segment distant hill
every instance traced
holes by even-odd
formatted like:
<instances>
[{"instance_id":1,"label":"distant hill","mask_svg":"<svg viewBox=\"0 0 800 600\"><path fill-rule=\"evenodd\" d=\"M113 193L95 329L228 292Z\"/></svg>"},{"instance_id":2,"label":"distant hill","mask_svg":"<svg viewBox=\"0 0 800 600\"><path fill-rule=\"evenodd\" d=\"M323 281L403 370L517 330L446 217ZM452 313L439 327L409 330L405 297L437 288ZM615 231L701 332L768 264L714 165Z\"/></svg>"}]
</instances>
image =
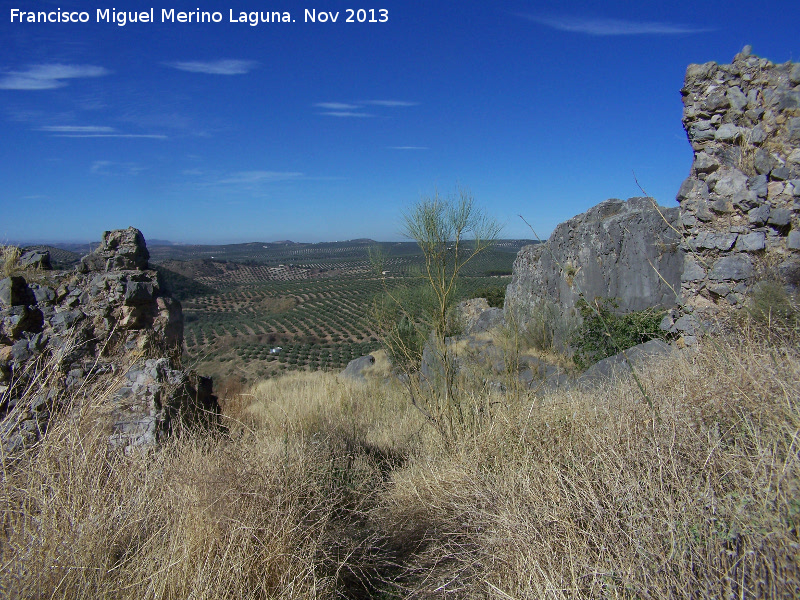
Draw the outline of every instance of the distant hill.
<instances>
[{"instance_id":1,"label":"distant hill","mask_svg":"<svg viewBox=\"0 0 800 600\"><path fill-rule=\"evenodd\" d=\"M218 245L180 244L165 240L154 239L147 241L151 264L163 265L169 270L190 278L216 275L207 270L212 269L211 262L275 266L284 265L308 265L312 268L328 268L327 262L345 260L366 261L370 248L379 247L390 258L419 256L419 248L414 241L380 242L367 238L360 238L355 240L312 243L306 243L284 240L273 242L254 242ZM28 247L50 250L55 268L73 268L82 257L98 247L99 242L85 243L56 243ZM507 257L497 263L510 263L522 247L539 242L528 239L504 239L498 240L491 251L491 255ZM187 265L168 265L168 261L181 261L192 263ZM511 268L502 267L496 270L503 273Z\"/></svg>"},{"instance_id":2,"label":"distant hill","mask_svg":"<svg viewBox=\"0 0 800 600\"><path fill-rule=\"evenodd\" d=\"M255 242L219 245L180 244L166 245L152 245L148 242L152 262L160 264L170 260L193 261L206 259L221 262L227 261L245 264L260 264L274 266L282 264L307 264L324 262L334 259L367 260L370 247L381 247L388 257L398 257L419 255L419 248L414 241L390 242L379 242L366 237L354 240L313 243L294 242L287 240L276 242ZM523 246L538 242L528 239L504 239L497 242L492 252L515 255Z\"/></svg>"}]
</instances>

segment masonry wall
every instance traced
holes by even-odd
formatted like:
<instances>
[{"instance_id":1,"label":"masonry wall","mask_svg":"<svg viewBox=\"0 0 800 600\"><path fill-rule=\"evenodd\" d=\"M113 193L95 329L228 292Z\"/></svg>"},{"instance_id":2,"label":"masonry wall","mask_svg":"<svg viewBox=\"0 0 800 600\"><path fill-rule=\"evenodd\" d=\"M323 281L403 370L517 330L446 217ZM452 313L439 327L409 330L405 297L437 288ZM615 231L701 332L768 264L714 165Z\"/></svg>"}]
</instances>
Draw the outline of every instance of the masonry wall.
<instances>
[{"instance_id":1,"label":"masonry wall","mask_svg":"<svg viewBox=\"0 0 800 600\"><path fill-rule=\"evenodd\" d=\"M780 65L753 55L748 46L729 64L706 63L688 66L682 94L684 104L683 123L694 152L693 165L677 196L681 211L680 221L685 259L681 282L682 297L688 308L703 309L721 305L741 306L746 292L760 279L777 278L796 288L800 283L800 64L788 62Z\"/></svg>"}]
</instances>

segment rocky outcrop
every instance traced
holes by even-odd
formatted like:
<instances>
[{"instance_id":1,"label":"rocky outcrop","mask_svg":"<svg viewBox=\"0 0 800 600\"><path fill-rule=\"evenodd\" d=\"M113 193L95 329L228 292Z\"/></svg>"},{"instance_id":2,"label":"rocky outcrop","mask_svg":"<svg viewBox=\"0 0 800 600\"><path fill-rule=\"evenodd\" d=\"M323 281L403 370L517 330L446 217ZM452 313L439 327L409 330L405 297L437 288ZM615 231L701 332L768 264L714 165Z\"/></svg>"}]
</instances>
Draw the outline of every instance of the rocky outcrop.
<instances>
[{"instance_id":1,"label":"rocky outcrop","mask_svg":"<svg viewBox=\"0 0 800 600\"><path fill-rule=\"evenodd\" d=\"M752 54L747 46L730 64L707 63L688 66L683 90L683 123L694 152L693 165L677 196L680 203L683 246L687 253L681 281L682 294L688 307L704 309L719 304L740 305L745 294L768 265L775 265L775 272L766 275L780 277L787 284L797 287L800 283L800 127L800 63L775 64Z\"/></svg>"},{"instance_id":2,"label":"rocky outcrop","mask_svg":"<svg viewBox=\"0 0 800 600\"><path fill-rule=\"evenodd\" d=\"M490 307L486 298L474 298L460 302L457 306L457 312L460 316L463 326L463 330L465 334L472 334L484 332L502 324L503 320L503 312L500 308Z\"/></svg>"},{"instance_id":3,"label":"rocky outcrop","mask_svg":"<svg viewBox=\"0 0 800 600\"><path fill-rule=\"evenodd\" d=\"M157 272L148 268L148 253L143 235L134 228L104 233L101 246L82 260L76 272L43 271L46 261L34 260L35 267L0 281L0 416L7 416L0 428L0 435L7 450L13 450L43 431L53 410L74 400L77 389L83 392L108 373L117 373L118 387L109 393L111 445L127 447L151 445L174 426L176 417L189 423L215 414L218 408L211 389L211 381L179 368L178 362L183 342L183 320L180 304L163 291Z\"/></svg>"},{"instance_id":4,"label":"rocky outcrop","mask_svg":"<svg viewBox=\"0 0 800 600\"><path fill-rule=\"evenodd\" d=\"M529 313L540 302L555 304L565 313L575 312L576 303L582 296L589 300L599 297L617 299L621 313L656 306L670 307L676 304L684 258L680 245L681 238L675 227L679 218L678 208L659 207L651 198L632 198L627 201L610 199L559 225L544 244L527 246L520 251L514 264L512 280L506 292L505 310L507 318L512 311L520 324L524 324Z\"/></svg>"}]
</instances>

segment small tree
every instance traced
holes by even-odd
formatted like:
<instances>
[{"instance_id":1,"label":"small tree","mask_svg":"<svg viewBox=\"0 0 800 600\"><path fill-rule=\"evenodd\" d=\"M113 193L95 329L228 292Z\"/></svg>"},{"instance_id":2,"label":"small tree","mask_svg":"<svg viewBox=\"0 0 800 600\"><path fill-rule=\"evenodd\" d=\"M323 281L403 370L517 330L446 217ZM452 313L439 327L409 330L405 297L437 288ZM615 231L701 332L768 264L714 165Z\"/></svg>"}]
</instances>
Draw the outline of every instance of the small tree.
<instances>
[{"instance_id":1,"label":"small tree","mask_svg":"<svg viewBox=\"0 0 800 600\"><path fill-rule=\"evenodd\" d=\"M500 225L477 207L471 193L464 188L457 188L455 193L445 199L437 193L431 197L424 197L404 214L402 233L417 242L423 256L423 265L420 271L418 285L411 288L415 293L388 291L379 311L384 344L397 365L407 372L406 381L414 404L449 442L459 430L467 429L471 420L465 412L455 384L455 362L446 340L453 320L449 318L457 298L459 279L464 267L493 245L501 229ZM426 367L421 374L423 386L415 386L411 371L419 367L424 358ZM373 255L375 269L382 269L379 256ZM428 356L423 357L423 348L427 348Z\"/></svg>"}]
</instances>

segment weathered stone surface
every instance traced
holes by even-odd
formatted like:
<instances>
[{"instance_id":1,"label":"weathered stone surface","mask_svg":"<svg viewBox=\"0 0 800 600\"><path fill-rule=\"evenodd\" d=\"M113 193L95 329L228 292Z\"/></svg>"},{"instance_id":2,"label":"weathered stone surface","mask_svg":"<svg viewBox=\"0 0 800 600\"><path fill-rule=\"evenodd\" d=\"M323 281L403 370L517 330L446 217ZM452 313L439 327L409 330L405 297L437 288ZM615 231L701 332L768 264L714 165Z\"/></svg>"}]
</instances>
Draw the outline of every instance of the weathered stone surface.
<instances>
[{"instance_id":1,"label":"weathered stone surface","mask_svg":"<svg viewBox=\"0 0 800 600\"><path fill-rule=\"evenodd\" d=\"M626 350L616 355L603 359L588 369L579 377L578 382L581 386L593 385L629 373L632 365L633 369L658 357L668 356L672 351L670 345L660 340L651 340Z\"/></svg>"},{"instance_id":2,"label":"weathered stone surface","mask_svg":"<svg viewBox=\"0 0 800 600\"><path fill-rule=\"evenodd\" d=\"M764 175L756 175L748 178L747 185L748 189L753 192L756 193L757 197L766 198L768 191L768 178Z\"/></svg>"},{"instance_id":3,"label":"weathered stone surface","mask_svg":"<svg viewBox=\"0 0 800 600\"><path fill-rule=\"evenodd\" d=\"M735 208L742 212L745 212L754 207L759 205L760 201L756 192L751 190L734 193L732 202L731 211Z\"/></svg>"},{"instance_id":4,"label":"weathered stone surface","mask_svg":"<svg viewBox=\"0 0 800 600\"><path fill-rule=\"evenodd\" d=\"M722 257L715 262L709 274L709 279L717 281L722 280L741 280L748 279L752 274L752 261L749 256L742 254L735 254Z\"/></svg>"},{"instance_id":5,"label":"weathered stone surface","mask_svg":"<svg viewBox=\"0 0 800 600\"><path fill-rule=\"evenodd\" d=\"M723 141L733 141L740 137L741 133L740 128L730 123L727 123L720 126L717 130L715 134L715 139Z\"/></svg>"},{"instance_id":6,"label":"weathered stone surface","mask_svg":"<svg viewBox=\"0 0 800 600\"><path fill-rule=\"evenodd\" d=\"M680 281L690 282L703 280L706 275L706 271L694 257L690 255L686 255Z\"/></svg>"},{"instance_id":7,"label":"weathered stone surface","mask_svg":"<svg viewBox=\"0 0 800 600\"><path fill-rule=\"evenodd\" d=\"M20 276L12 276L4 279L0 280L0 306L15 306L29 304L33 295L28 287L25 279Z\"/></svg>"},{"instance_id":8,"label":"weathered stone surface","mask_svg":"<svg viewBox=\"0 0 800 600\"><path fill-rule=\"evenodd\" d=\"M789 233L787 241L787 248L794 250L800 250L800 230L794 230Z\"/></svg>"},{"instance_id":9,"label":"weathered stone surface","mask_svg":"<svg viewBox=\"0 0 800 600\"><path fill-rule=\"evenodd\" d=\"M133 306L146 304L152 301L156 285L152 282L146 282L128 281L125 288L124 303Z\"/></svg>"},{"instance_id":10,"label":"weathered stone surface","mask_svg":"<svg viewBox=\"0 0 800 600\"><path fill-rule=\"evenodd\" d=\"M800 63L793 65L789 76L790 82L796 85L800 84Z\"/></svg>"},{"instance_id":11,"label":"weathered stone surface","mask_svg":"<svg viewBox=\"0 0 800 600\"><path fill-rule=\"evenodd\" d=\"M143 234L137 229L131 227L127 229L104 232L100 247L90 254L84 257L81 261L80 270L85 273L92 271L131 270L135 269L144 270L148 268L149 255Z\"/></svg>"},{"instance_id":12,"label":"weathered stone surface","mask_svg":"<svg viewBox=\"0 0 800 600\"><path fill-rule=\"evenodd\" d=\"M110 446L128 450L155 445L180 422L190 425L213 419L218 409L216 401L211 392L211 380L172 367L168 358L149 359L135 363L126 373L128 384L119 389L112 401Z\"/></svg>"},{"instance_id":13,"label":"weathered stone surface","mask_svg":"<svg viewBox=\"0 0 800 600\"><path fill-rule=\"evenodd\" d=\"M685 224L683 246L696 254L696 261L689 262L682 278L681 296L689 306L706 311L722 299L737 306L742 304L742 290L731 295L722 281L735 281L747 288L753 284L753 260L780 261L795 260L787 255L795 252L796 237L790 239L792 228L798 224L800 187L793 184L800 176L800 114L800 90L787 85L800 68L794 63L777 64L756 57L746 50L736 55L731 65L707 64L688 67L683 91L683 124L696 155L688 179L682 184L677 197L681 208L681 222ZM708 207L701 202L696 191L702 183L709 189ZM736 242L730 246L724 232L737 235ZM701 272L700 264L712 265L707 275ZM714 139L708 136L714 127Z\"/></svg>"},{"instance_id":14,"label":"weathered stone surface","mask_svg":"<svg viewBox=\"0 0 800 600\"><path fill-rule=\"evenodd\" d=\"M767 138L767 134L765 130L759 125L745 133L745 141L749 140L750 143L756 146L761 145Z\"/></svg>"},{"instance_id":15,"label":"weathered stone surface","mask_svg":"<svg viewBox=\"0 0 800 600\"><path fill-rule=\"evenodd\" d=\"M470 329L469 333L478 333L488 331L502 324L504 319L503 309L492 307L487 310L483 311Z\"/></svg>"},{"instance_id":16,"label":"weathered stone surface","mask_svg":"<svg viewBox=\"0 0 800 600\"><path fill-rule=\"evenodd\" d=\"M347 378L363 381L365 380L364 371L375 363L375 358L371 355L367 355L352 360L348 363L345 369L341 372L341 376Z\"/></svg>"},{"instance_id":17,"label":"weathered stone surface","mask_svg":"<svg viewBox=\"0 0 800 600\"><path fill-rule=\"evenodd\" d=\"M721 213L725 214L734 212L734 207L733 202L725 198L718 198L712 202L711 207L714 212Z\"/></svg>"},{"instance_id":18,"label":"weathered stone surface","mask_svg":"<svg viewBox=\"0 0 800 600\"><path fill-rule=\"evenodd\" d=\"M765 248L766 235L762 232L754 232L748 234L739 236L736 242L735 249L741 252L754 252L762 250Z\"/></svg>"},{"instance_id":19,"label":"weathered stone surface","mask_svg":"<svg viewBox=\"0 0 800 600\"><path fill-rule=\"evenodd\" d=\"M670 330L673 332L679 332L688 335L696 335L700 329L700 325L697 319L694 315L688 314L682 316L674 322L674 327Z\"/></svg>"},{"instance_id":20,"label":"weathered stone surface","mask_svg":"<svg viewBox=\"0 0 800 600\"><path fill-rule=\"evenodd\" d=\"M788 140L791 142L796 143L800 142L800 117L796 117L789 120L787 129L788 135Z\"/></svg>"},{"instance_id":21,"label":"weathered stone surface","mask_svg":"<svg viewBox=\"0 0 800 600\"><path fill-rule=\"evenodd\" d=\"M179 368L173 360L180 354L183 338L183 320L180 304L160 290L157 271L147 270L147 252L142 234L134 229L105 232L103 245L83 261L77 272L42 271L36 274L37 283L28 284L24 277L14 276L0 282L0 382L12 382L6 389L0 407L1 420L25 392L29 376L35 372L31 362L44 355L58 385L50 386L58 398L69 398L71 389L91 384L101 373L126 371L129 353L133 351L143 357L128 373L139 373L145 383L135 381L110 400L109 413L113 415L111 444L130 448L156 442L170 429L177 418L184 422L202 420L219 410L211 389L211 381ZM37 426L45 426L50 412L36 409L16 424L0 423L0 441L7 450L36 439L30 422L36 412Z\"/></svg>"},{"instance_id":22,"label":"weathered stone surface","mask_svg":"<svg viewBox=\"0 0 800 600\"><path fill-rule=\"evenodd\" d=\"M784 167L777 167L772 170L771 175L771 179L779 181L784 181L789 179L793 176L793 172L790 168Z\"/></svg>"},{"instance_id":23,"label":"weathered stone surface","mask_svg":"<svg viewBox=\"0 0 800 600\"><path fill-rule=\"evenodd\" d=\"M22 253L18 260L20 267L27 269L34 269L47 270L51 269L51 261L49 251L33 250Z\"/></svg>"},{"instance_id":24,"label":"weathered stone surface","mask_svg":"<svg viewBox=\"0 0 800 600\"><path fill-rule=\"evenodd\" d=\"M711 173L718 169L720 165L716 158L709 155L704 152L699 152L695 160L693 167L696 172L701 173ZM691 182L689 188L691 191ZM686 181L690 183L690 180Z\"/></svg>"},{"instance_id":25,"label":"weathered stone surface","mask_svg":"<svg viewBox=\"0 0 800 600\"><path fill-rule=\"evenodd\" d=\"M792 211L785 208L775 208L771 210L767 223L779 227L784 227L790 224L791 222Z\"/></svg>"},{"instance_id":26,"label":"weathered stone surface","mask_svg":"<svg viewBox=\"0 0 800 600\"><path fill-rule=\"evenodd\" d=\"M748 211L748 221L755 226L759 226L765 224L769 218L770 214L770 209L768 205L762 205Z\"/></svg>"},{"instance_id":27,"label":"weathered stone surface","mask_svg":"<svg viewBox=\"0 0 800 600\"><path fill-rule=\"evenodd\" d=\"M747 107L748 103L747 97L738 86L733 86L727 89L726 95L733 110L740 112Z\"/></svg>"},{"instance_id":28,"label":"weathered stone surface","mask_svg":"<svg viewBox=\"0 0 800 600\"><path fill-rule=\"evenodd\" d=\"M53 289L45 285L31 284L27 287L29 287L33 295L34 303L41 305L45 305L54 302L56 297L55 292Z\"/></svg>"},{"instance_id":29,"label":"weathered stone surface","mask_svg":"<svg viewBox=\"0 0 800 600\"><path fill-rule=\"evenodd\" d=\"M716 183L713 190L717 195L727 197L732 197L735 193L747 190L748 179L747 175L736 169L725 169Z\"/></svg>"},{"instance_id":30,"label":"weathered stone surface","mask_svg":"<svg viewBox=\"0 0 800 600\"><path fill-rule=\"evenodd\" d=\"M696 236L695 244L697 248L728 250L733 246L737 238L737 234L733 233L719 233L703 231Z\"/></svg>"},{"instance_id":31,"label":"weathered stone surface","mask_svg":"<svg viewBox=\"0 0 800 600\"><path fill-rule=\"evenodd\" d=\"M545 244L523 247L516 259L511 283L507 291L505 311L518 310L518 317L523 323L527 314L541 300L556 304L569 313L581 295L591 299L598 296L616 298L622 311L638 310L651 306L672 306L676 299L670 285L675 289L679 286L684 258L678 247L679 237L673 228L678 223L679 213L677 209L657 208L649 198L632 198L626 202L619 200L608 200L558 226Z\"/></svg>"},{"instance_id":32,"label":"weathered stone surface","mask_svg":"<svg viewBox=\"0 0 800 600\"><path fill-rule=\"evenodd\" d=\"M475 298L461 301L457 306L457 311L462 321L465 334L469 333L476 322L482 313L490 308L486 298Z\"/></svg>"},{"instance_id":33,"label":"weathered stone surface","mask_svg":"<svg viewBox=\"0 0 800 600\"><path fill-rule=\"evenodd\" d=\"M753 162L754 167L757 173L762 174L769 174L772 169L778 165L778 163L770 153L763 149L757 149Z\"/></svg>"}]
</instances>

